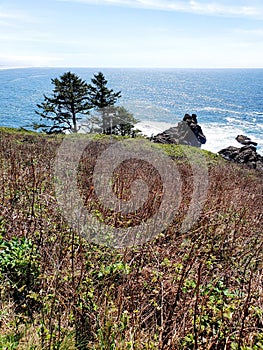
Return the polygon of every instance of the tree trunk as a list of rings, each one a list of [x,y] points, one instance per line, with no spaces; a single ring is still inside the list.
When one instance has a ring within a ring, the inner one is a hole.
[[[76,115],[74,105],[74,104],[73,102],[71,107],[72,111],[72,115],[73,129],[73,133],[77,133],[77,126]]]

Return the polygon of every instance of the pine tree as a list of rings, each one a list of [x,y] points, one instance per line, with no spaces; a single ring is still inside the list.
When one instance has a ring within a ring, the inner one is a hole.
[[[51,81],[55,86],[52,97],[48,97],[44,94],[44,102],[36,106],[43,111],[42,112],[36,111],[41,117],[50,121],[53,125],[47,125],[43,124],[39,125],[35,124],[35,127],[43,129],[46,133],[59,133],[67,131],[73,133],[77,133],[79,129],[77,122],[83,118],[78,115],[87,115],[92,107],[88,100],[88,84],[75,74],[70,72],[67,72],[58,78],[52,79]]]
[[[136,129],[136,131],[134,125],[139,122],[138,121],[138,120],[134,118],[133,114],[131,113],[126,109],[122,106],[118,106],[116,107],[114,106],[110,108],[109,113],[109,117],[110,117],[106,124],[106,134],[111,134],[123,136],[136,136],[140,131]]]
[[[108,107],[114,106],[117,100],[121,97],[121,91],[115,93],[112,89],[108,89],[107,85],[108,81],[105,78],[102,72],[97,73],[99,74],[94,74],[94,78],[91,79],[92,84],[89,85],[89,102],[94,108],[100,112],[102,128],[103,133],[106,133],[107,125],[109,118]]]

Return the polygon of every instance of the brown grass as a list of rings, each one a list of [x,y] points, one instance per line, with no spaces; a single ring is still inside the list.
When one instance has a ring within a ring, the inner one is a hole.
[[[262,218],[263,186],[262,173],[222,161],[213,155],[206,153],[209,172],[209,187],[207,199],[200,218],[188,232],[180,233],[180,227],[188,208],[193,188],[191,167],[174,146],[167,150],[177,164],[183,181],[183,199],[178,213],[168,228],[153,240],[138,247],[115,249],[89,243],[70,228],[60,212],[54,191],[53,170],[55,156],[62,139],[53,137],[1,131],[0,136],[0,225],[3,241],[8,242],[14,237],[25,237],[32,242],[36,253],[32,257],[39,267],[39,271],[31,270],[33,265],[17,266],[24,284],[18,292],[12,284],[12,274],[0,270],[1,285],[0,322],[0,349],[219,349],[263,349],[263,298],[262,257],[263,231]],[[105,223],[125,227],[147,219],[158,209],[162,195],[162,187],[157,172],[152,179],[152,169],[143,162],[135,162],[128,168],[126,163],[116,171],[116,181],[113,188],[121,198],[130,198],[129,186],[136,176],[150,183],[149,203],[136,215],[118,216],[100,204],[93,189],[92,175],[97,155],[110,145],[108,138],[91,142],[80,163],[79,178],[80,191],[86,202],[87,210],[99,210]],[[26,286],[29,269],[33,275],[34,285]]]

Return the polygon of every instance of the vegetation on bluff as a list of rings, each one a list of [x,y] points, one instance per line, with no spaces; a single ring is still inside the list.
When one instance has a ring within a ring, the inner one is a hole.
[[[44,102],[37,104],[38,110],[35,111],[45,123],[33,123],[34,129],[40,129],[48,134],[57,133],[76,133],[80,131],[85,132],[121,135],[126,136],[135,135],[139,131],[134,129],[134,125],[138,122],[131,113],[121,106],[114,105],[121,96],[121,91],[115,92],[107,86],[108,82],[101,71],[91,79],[91,85],[72,72],[66,72],[58,78],[50,80],[54,86],[53,92],[51,96],[44,95]]]
[[[58,208],[54,186],[54,162],[57,150],[63,139],[62,135],[53,136],[0,129],[0,289],[0,349],[204,349],[230,349],[255,350],[262,349],[263,345],[262,234],[262,190],[263,186],[262,173],[226,162],[215,155],[198,149],[190,150],[204,154],[207,161],[209,173],[209,192],[200,219],[187,233],[180,233],[180,227],[188,208],[192,192],[192,171],[184,155],[185,146],[155,145],[169,154],[178,167],[183,183],[182,200],[178,213],[169,227],[152,241],[133,248],[113,249],[89,243],[70,228]],[[105,135],[95,137],[80,165],[79,179],[82,195],[88,196],[91,173],[97,156],[113,140]],[[84,135],[74,135],[74,137],[91,137]],[[118,136],[113,141],[118,143]]]

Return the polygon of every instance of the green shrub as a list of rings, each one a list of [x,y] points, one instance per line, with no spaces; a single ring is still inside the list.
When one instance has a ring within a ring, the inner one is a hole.
[[[24,237],[20,238],[14,237],[9,240],[5,240],[0,235],[0,279],[2,283],[2,286],[6,286],[5,291],[10,294],[5,296],[12,297],[17,307],[17,311],[25,310],[25,309],[31,313],[33,305],[31,305],[36,303],[30,297],[30,292],[34,292],[37,288],[39,272],[39,266],[38,255],[35,247],[31,241]]]

